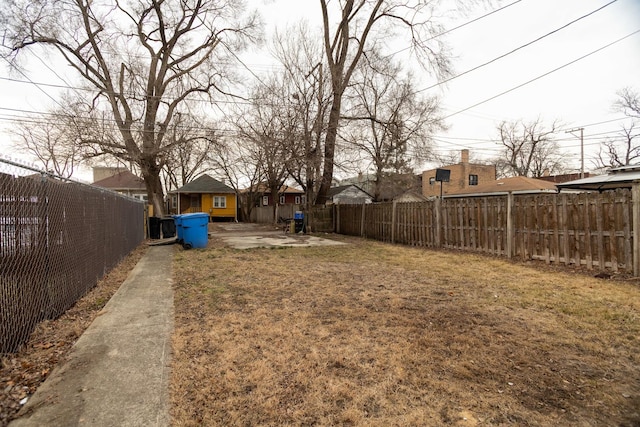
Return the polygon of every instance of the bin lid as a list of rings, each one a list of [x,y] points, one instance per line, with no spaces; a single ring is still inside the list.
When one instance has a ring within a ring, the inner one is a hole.
[[[185,214],[179,215],[183,218],[192,218],[209,217],[209,214],[205,213],[188,213],[190,214]]]

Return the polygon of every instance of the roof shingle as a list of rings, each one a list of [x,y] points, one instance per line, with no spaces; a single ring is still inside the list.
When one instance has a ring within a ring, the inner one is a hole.
[[[146,191],[144,180],[138,177],[129,171],[125,170],[114,175],[95,182],[92,184],[100,187],[115,190],[135,190]]]
[[[193,181],[185,185],[174,191],[174,193],[214,193],[233,194],[236,192],[232,188],[206,174],[204,174]]]

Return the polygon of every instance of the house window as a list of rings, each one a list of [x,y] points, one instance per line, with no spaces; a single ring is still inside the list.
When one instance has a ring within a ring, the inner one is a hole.
[[[301,204],[301,197],[299,196],[295,196],[295,204],[299,204],[297,205]]]
[[[226,196],[214,196],[214,208],[226,208]]]
[[[268,206],[269,204],[269,200],[268,196],[263,196],[262,198],[262,202],[263,206]]]
[[[469,186],[478,185],[478,175],[474,174],[470,174],[469,177]]]
[[[430,177],[429,179],[429,183],[430,185],[434,185],[435,183],[435,177]]]
[[[301,198],[301,204],[306,204],[306,195],[302,195]]]
[[[285,203],[285,196],[283,195],[281,195],[279,199],[279,201],[280,205],[284,205]]]

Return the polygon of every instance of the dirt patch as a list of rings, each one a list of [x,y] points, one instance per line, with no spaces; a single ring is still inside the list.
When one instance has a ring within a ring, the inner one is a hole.
[[[147,249],[146,245],[141,245],[125,258],[88,293],[58,319],[44,321],[39,324],[31,335],[29,340],[17,353],[4,355],[0,359],[0,426],[4,427],[13,419],[22,406],[20,402],[32,395],[57,364],[65,361],[68,354],[75,342],[96,317],[100,315],[102,309],[124,281],[131,270],[143,256]]]
[[[421,250],[341,237],[350,244],[336,247],[232,250],[212,241],[206,250],[177,252],[174,271],[176,315],[171,390],[175,425],[464,425],[640,425],[640,366],[638,352],[640,332],[640,288],[636,281],[601,280],[581,275],[551,271],[470,254]]]

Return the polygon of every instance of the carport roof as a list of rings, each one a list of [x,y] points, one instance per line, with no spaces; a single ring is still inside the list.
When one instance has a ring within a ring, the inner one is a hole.
[[[633,165],[612,169],[605,175],[600,175],[562,183],[556,184],[559,189],[573,189],[598,191],[609,190],[619,188],[631,188],[633,183],[640,182],[640,165]]]

